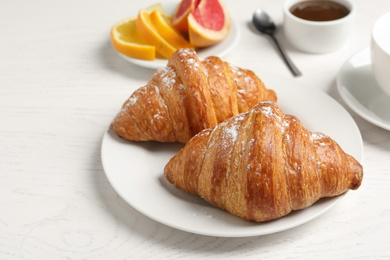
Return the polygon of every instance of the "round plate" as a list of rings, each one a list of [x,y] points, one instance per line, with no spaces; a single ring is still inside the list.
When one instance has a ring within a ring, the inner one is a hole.
[[[293,212],[279,219],[262,223],[256,223],[243,220],[223,210],[214,207],[199,197],[176,188],[166,180],[163,171],[166,164],[184,145],[180,144],[149,142],[132,142],[119,138],[112,130],[107,130],[103,138],[101,150],[102,163],[107,177],[113,187],[123,199],[140,212],[154,220],[174,228],[198,234],[223,237],[244,237],[268,234],[288,229],[302,224],[317,217],[332,207],[342,196],[332,198],[322,199],[310,207],[306,209]],[[271,86],[277,93],[280,107],[284,112],[297,116],[306,126],[310,131],[320,131],[332,137],[345,151],[361,161],[363,154],[363,145],[361,135],[354,121],[347,111],[333,99],[324,93],[316,89],[303,86],[299,83],[290,79],[284,79],[278,76],[267,76],[261,76],[267,86]]]
[[[214,56],[222,57],[226,55],[234,49],[238,42],[240,36],[240,32],[239,28],[236,23],[232,18],[231,21],[231,29],[229,35],[225,39],[218,43],[214,45],[204,48],[200,48],[196,50],[198,55],[201,57]],[[157,69],[166,66],[168,61],[167,59],[161,59],[157,58],[153,61],[149,61],[137,59],[132,58],[122,54],[117,53],[126,60],[132,63],[142,67],[153,69]],[[174,2],[168,3],[161,3],[165,11],[170,14],[173,14],[175,7],[179,4]]]
[[[337,84],[338,90],[342,98],[350,108],[363,118],[376,125],[385,129],[390,130],[390,98],[380,87],[377,83],[372,73],[371,66],[371,60],[370,49],[366,48],[355,54],[346,61],[341,68],[337,80]]]

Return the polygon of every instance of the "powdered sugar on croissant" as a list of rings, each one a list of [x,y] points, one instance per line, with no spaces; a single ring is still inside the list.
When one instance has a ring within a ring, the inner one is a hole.
[[[201,60],[193,49],[179,49],[170,59],[167,67],[157,70],[147,85],[136,90],[124,104],[116,119],[112,122],[111,127],[118,135],[128,140],[141,141],[153,140],[164,142],[173,142],[177,141],[185,143],[193,136],[203,129],[214,127],[219,123],[239,113],[247,111],[260,101],[265,100],[276,101],[276,94],[271,90],[266,89],[263,83],[252,71],[239,68],[221,60],[220,58],[211,56]]]
[[[167,179],[177,187],[184,190],[200,196],[214,205],[242,218],[259,222],[275,219],[283,216],[294,210],[303,209],[308,207],[323,197],[330,197],[339,195],[350,189],[357,189],[361,184],[363,176],[362,166],[351,156],[345,153],[336,142],[324,134],[309,132],[296,117],[284,114],[274,102],[261,102],[248,112],[233,117],[214,128],[204,130],[190,140],[186,145],[166,166],[164,172]]]

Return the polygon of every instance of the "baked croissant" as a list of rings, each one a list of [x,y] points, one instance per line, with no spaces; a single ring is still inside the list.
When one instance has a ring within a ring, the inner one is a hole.
[[[233,66],[217,57],[208,57],[201,61],[193,49],[180,49],[174,53],[168,62],[168,66],[157,70],[147,85],[136,90],[124,104],[116,119],[112,122],[111,127],[118,135],[126,139],[136,141],[144,141],[153,140],[163,142],[179,142],[186,143],[190,138],[203,129],[213,127],[236,114],[247,111],[261,100],[269,100],[276,101],[276,94],[271,90],[266,89],[263,83],[252,71],[246,70]]]
[[[194,136],[177,155],[173,157],[165,167],[164,173],[169,182],[173,183],[176,187],[200,196],[215,206],[226,210],[243,219],[260,222],[275,219],[283,216],[294,210],[304,209],[310,206],[322,197],[331,197],[339,195],[350,189],[357,189],[361,184],[363,176],[362,166],[351,156],[345,153],[336,142],[324,134],[308,131],[296,117],[284,114],[275,103],[265,101],[258,104],[248,112],[235,116],[213,129],[207,129]]]

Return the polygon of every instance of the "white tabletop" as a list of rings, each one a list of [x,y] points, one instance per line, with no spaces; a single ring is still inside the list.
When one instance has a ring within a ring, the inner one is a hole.
[[[282,1],[250,0],[242,1],[226,0],[229,11],[241,30],[241,38],[234,50],[223,58],[235,65],[289,78],[325,92],[341,103],[349,111],[359,127],[364,143],[364,180],[359,190],[351,192],[326,213],[307,223],[285,231],[267,235],[244,238],[225,238],[197,235],[174,229],[149,219],[127,204],[110,185],[101,164],[100,150],[103,134],[126,98],[151,77],[153,70],[138,67],[122,59],[112,48],[109,41],[109,30],[114,23],[135,13],[140,9],[156,2],[152,0],[134,1],[71,0],[61,1],[38,0],[34,1],[21,0],[1,3],[0,14],[0,254],[0,259],[254,259],[390,259],[390,132],[374,125],[361,118],[347,107],[336,90],[336,79],[339,69],[347,58],[370,44],[370,30],[376,18],[390,10],[390,0],[355,0],[358,9],[351,43],[334,53],[315,55],[300,52],[290,47],[280,31],[277,36],[303,74],[301,78],[293,78],[267,38],[253,32],[249,23],[255,9],[262,8],[271,14],[278,26],[282,23]]]

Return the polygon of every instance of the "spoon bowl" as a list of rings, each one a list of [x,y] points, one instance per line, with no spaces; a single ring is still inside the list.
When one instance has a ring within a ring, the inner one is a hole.
[[[254,12],[252,21],[256,29],[260,32],[266,35],[270,36],[282,57],[284,61],[294,76],[301,76],[302,74],[285,53],[279,44],[274,34],[276,30],[276,27],[269,15],[267,13],[260,9],[259,9]]]
[[[253,23],[258,31],[259,31],[264,34],[271,35],[273,35],[276,29],[276,27],[269,15],[262,10],[261,9],[257,9],[259,10],[256,10],[253,16]]]

